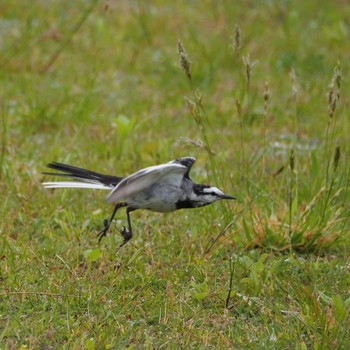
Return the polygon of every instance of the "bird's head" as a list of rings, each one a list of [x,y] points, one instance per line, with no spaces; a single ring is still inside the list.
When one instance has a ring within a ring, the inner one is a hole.
[[[216,187],[211,186],[207,185],[199,185],[195,184],[193,190],[194,190],[193,195],[193,201],[195,201],[198,207],[207,205],[219,200],[228,199],[232,200],[237,198],[224,194],[222,191]]]

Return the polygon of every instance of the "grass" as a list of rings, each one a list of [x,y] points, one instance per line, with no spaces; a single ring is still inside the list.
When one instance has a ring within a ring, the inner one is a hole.
[[[0,80],[0,139],[0,349],[159,349],[163,348],[312,349],[346,349],[350,348],[349,311],[350,185],[349,148],[349,5],[343,2],[314,4],[300,1],[247,3],[217,2],[66,1],[54,2],[3,1],[0,6]],[[192,173],[194,181],[215,184],[239,199],[234,203],[216,203],[206,208],[163,215],[143,211],[132,213],[135,236],[121,251],[116,248],[123,238],[117,233],[126,218],[121,214],[108,237],[99,246],[95,236],[112,209],[103,202],[104,194],[97,191],[43,191],[40,186],[45,165],[51,161],[64,162],[111,174],[124,175],[145,166],[165,162],[185,154],[198,158]],[[179,58],[178,40],[182,43]]]

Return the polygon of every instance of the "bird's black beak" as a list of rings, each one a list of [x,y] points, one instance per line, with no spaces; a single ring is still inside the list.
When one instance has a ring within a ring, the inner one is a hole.
[[[237,198],[227,195],[223,194],[225,195],[221,195],[221,199],[234,200]]]

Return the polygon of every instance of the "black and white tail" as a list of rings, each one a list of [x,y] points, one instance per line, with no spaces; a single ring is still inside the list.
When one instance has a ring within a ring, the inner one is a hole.
[[[71,178],[79,181],[70,181],[50,182],[46,182],[42,183],[43,187],[48,188],[80,188],[93,189],[110,190],[114,188],[123,178],[121,177],[106,175],[96,172],[73,166],[55,162],[52,162],[47,165],[48,168],[56,170],[62,173],[55,173],[45,172],[42,174],[56,176],[67,178]]]

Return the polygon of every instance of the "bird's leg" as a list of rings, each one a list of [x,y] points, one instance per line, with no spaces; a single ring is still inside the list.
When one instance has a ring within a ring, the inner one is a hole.
[[[118,246],[120,247],[124,246],[132,237],[132,229],[130,216],[130,212],[134,211],[136,209],[129,207],[126,210],[128,225],[128,229],[127,231],[124,225],[120,232],[124,239],[124,241]]]
[[[97,236],[98,238],[99,243],[105,235],[106,237],[106,234],[115,216],[118,209],[128,205],[125,203],[117,203],[109,220],[107,219],[104,220],[104,229],[99,232]]]

